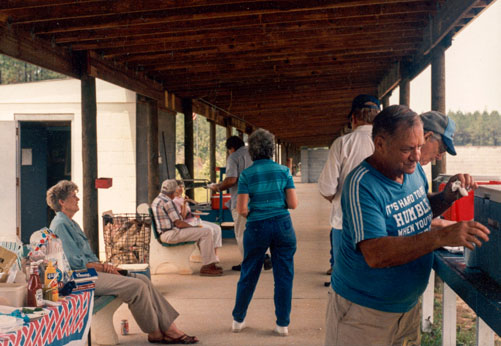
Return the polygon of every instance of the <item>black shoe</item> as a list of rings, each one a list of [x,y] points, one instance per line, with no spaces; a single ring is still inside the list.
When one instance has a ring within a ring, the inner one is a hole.
[[[233,266],[232,265],[232,270],[235,271],[241,271],[241,264]]]
[[[264,269],[264,270],[268,270],[272,269],[272,264],[270,256],[267,254],[266,253],[263,265]]]

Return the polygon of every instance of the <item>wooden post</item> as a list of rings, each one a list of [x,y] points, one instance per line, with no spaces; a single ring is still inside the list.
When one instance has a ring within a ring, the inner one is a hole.
[[[195,178],[194,169],[194,139],[193,122],[193,118],[192,99],[182,99],[182,108],[184,115],[185,136],[184,140],[185,148],[185,154],[184,152],[185,160],[185,164],[191,177],[194,179]],[[194,199],[194,189],[186,190],[186,194],[189,198]]]
[[[216,124],[214,121],[210,121],[210,153],[210,178],[211,182],[216,182],[217,177],[216,176]]]
[[[225,118],[226,130],[226,139],[230,138],[232,135],[232,129],[231,122],[231,118]],[[229,156],[228,151],[226,151],[226,159]]]
[[[288,144],[283,142],[282,143],[280,147],[280,164],[283,165],[287,165],[287,150],[286,148]]]
[[[97,151],[97,122],[96,89],[95,78],[84,74],[81,78],[81,102],[82,124],[82,163],[83,175],[82,198],[83,228],[88,238],[92,250],[99,256],[99,231],[98,208],[98,193],[95,187],[95,180],[98,174]]]
[[[410,105],[410,83],[409,79],[405,78],[403,79],[402,79],[399,85],[399,91],[400,89],[399,96],[399,104],[402,105],[409,107]]]
[[[456,293],[444,281],[442,291],[442,295],[443,299],[442,304],[442,345],[456,345],[456,323],[457,319],[456,302]]]
[[[153,201],[160,191],[158,154],[159,153],[158,146],[158,112],[157,101],[151,99],[147,99],[147,144],[148,166],[148,199],[150,204]]]
[[[389,94],[387,94],[383,97],[382,102],[383,109],[388,107],[390,104],[390,97],[391,95]]]
[[[432,51],[431,78],[431,106],[432,110],[435,110],[445,114],[445,52],[445,48],[441,43]],[[432,164],[432,180],[438,177],[438,175],[446,172],[446,157],[444,155],[442,160],[436,160],[435,164]]]
[[[402,61],[400,64],[400,70],[401,80],[399,84],[399,104],[405,106],[410,107],[410,81],[408,77],[409,73],[410,64],[406,61]]]

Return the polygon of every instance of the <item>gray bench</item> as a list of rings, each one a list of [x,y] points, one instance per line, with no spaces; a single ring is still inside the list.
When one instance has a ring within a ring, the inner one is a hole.
[[[162,242],[157,227],[151,207],[148,211],[151,218],[151,225],[153,236],[151,240],[150,253],[150,262],[151,274],[157,274],[160,266],[167,263],[175,266],[178,274],[192,274],[193,272],[190,263],[190,258],[193,252],[197,249],[195,241],[183,242],[174,244],[170,244]]]
[[[113,316],[115,312],[122,303],[122,300],[115,296],[109,295],[104,296],[94,296],[94,302],[93,315],[91,325],[90,340],[92,340],[92,345],[114,345],[118,344],[118,336],[115,331],[113,323]]]

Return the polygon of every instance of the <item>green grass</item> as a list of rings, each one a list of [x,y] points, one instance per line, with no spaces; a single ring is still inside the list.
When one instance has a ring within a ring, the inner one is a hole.
[[[432,346],[442,346],[442,292],[443,282],[437,278],[435,286],[434,313],[434,322],[430,333],[423,333],[422,336],[421,345]],[[458,322],[460,321],[459,317],[466,322],[457,324],[456,341],[456,345],[466,346],[475,345],[476,337],[476,314],[467,312],[461,312],[464,316],[458,316]]]

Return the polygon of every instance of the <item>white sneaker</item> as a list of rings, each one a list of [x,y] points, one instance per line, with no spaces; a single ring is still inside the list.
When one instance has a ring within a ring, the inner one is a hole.
[[[274,332],[281,336],[287,336],[288,334],[288,328],[286,325],[285,327],[276,325]]]
[[[238,322],[234,320],[233,319],[232,328],[232,332],[237,333],[238,333],[244,329],[246,327],[245,322],[246,321]]]

